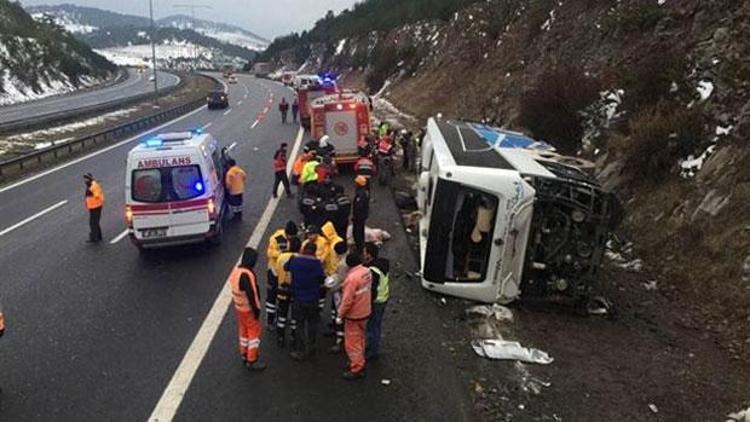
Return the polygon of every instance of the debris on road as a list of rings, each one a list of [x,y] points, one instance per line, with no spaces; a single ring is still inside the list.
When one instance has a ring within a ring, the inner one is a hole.
[[[507,341],[500,339],[485,339],[481,340],[476,340],[472,341],[472,346],[476,354],[482,357],[494,360],[515,360],[529,363],[546,364],[552,363],[555,360],[545,352],[538,349],[524,347],[518,342]]]
[[[440,299],[440,303],[443,305],[447,305],[447,301],[445,297],[441,297]]]
[[[750,408],[749,408],[745,410],[741,410],[738,412],[729,414],[727,417],[727,422],[750,422]]]
[[[647,291],[652,291],[657,290],[658,286],[657,285],[657,281],[655,280],[650,280],[649,282],[643,283],[644,287]]]
[[[381,384],[387,386],[391,384],[391,381],[388,379],[382,379],[381,382]]]
[[[480,305],[469,308],[464,312],[469,316],[479,316],[487,318],[494,317],[495,320],[500,321],[513,321],[513,312],[508,308],[498,304],[494,304],[492,305]]]
[[[654,413],[658,413],[659,411],[656,405],[652,403],[651,402],[648,406],[650,410]]]
[[[365,242],[370,242],[374,243],[379,246],[382,246],[383,243],[391,239],[391,234],[385,230],[377,228],[372,228],[366,225],[365,230]],[[354,244],[353,234],[353,230],[350,224],[347,229],[347,240],[350,245]]]

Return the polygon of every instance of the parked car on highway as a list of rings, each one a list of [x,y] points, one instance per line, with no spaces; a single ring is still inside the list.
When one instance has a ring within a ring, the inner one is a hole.
[[[126,198],[125,217],[131,240],[140,250],[156,247],[194,243],[206,241],[217,243],[221,240],[223,214],[226,208],[223,180],[225,162],[217,141],[209,134],[197,131],[163,134],[147,140],[132,149],[128,154],[125,184]]]
[[[208,94],[207,99],[207,103],[208,109],[223,108],[227,108],[229,105],[228,94],[223,91],[213,91]]]

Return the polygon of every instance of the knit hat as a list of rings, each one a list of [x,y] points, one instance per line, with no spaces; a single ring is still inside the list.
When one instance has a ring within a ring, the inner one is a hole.
[[[90,181],[94,179],[92,174],[91,173],[87,173],[83,175],[83,178],[88,181]]]

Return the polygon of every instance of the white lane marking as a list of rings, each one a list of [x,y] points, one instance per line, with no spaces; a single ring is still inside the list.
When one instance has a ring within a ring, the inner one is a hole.
[[[205,124],[202,128],[204,130],[205,130],[212,126],[213,122],[209,122]]]
[[[237,145],[237,142],[233,142],[227,149],[229,151],[233,150]]]
[[[225,116],[229,115],[232,111],[232,109],[230,109],[226,111],[222,114]]]
[[[0,232],[0,236],[7,234],[20,227],[64,205],[67,204],[68,200],[63,200],[23,220],[1,231]]]
[[[129,229],[126,229],[116,237],[110,241],[110,244],[115,244],[122,240],[124,237],[128,235],[129,231]]]
[[[105,148],[96,151],[84,156],[65,163],[61,165],[29,177],[4,187],[0,188],[0,193],[13,189],[63,169],[87,160],[94,157],[102,154],[111,150],[127,144],[146,135],[157,131],[163,128],[185,119],[203,110],[207,107],[203,106],[191,112],[149,130]]]
[[[238,105],[242,105],[243,101],[241,100],[239,101],[238,101],[237,105],[240,106]]]
[[[259,124],[259,120],[257,120],[251,125],[251,129],[254,129]]]
[[[173,420],[188,389],[218,330],[232,300],[232,295],[227,281],[223,286],[190,346],[149,418],[153,422],[165,422]],[[279,202],[279,198],[271,198],[247,243],[248,247],[258,248],[277,206]],[[304,132],[300,127],[293,149],[292,156],[296,155],[300,147]],[[291,173],[293,165],[293,159],[287,163],[287,173]],[[237,263],[241,262],[239,257]]]

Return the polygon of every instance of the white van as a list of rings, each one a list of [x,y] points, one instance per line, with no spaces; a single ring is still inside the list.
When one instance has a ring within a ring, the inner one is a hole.
[[[513,301],[523,293],[535,296],[558,294],[578,299],[587,299],[601,262],[609,232],[619,221],[619,203],[614,196],[603,191],[596,181],[577,166],[576,159],[557,155],[551,146],[520,134],[476,123],[429,119],[422,145],[422,170],[419,183],[418,202],[422,215],[420,223],[420,249],[423,287],[433,291],[487,303]]]
[[[293,86],[294,90],[304,89],[313,86],[320,85],[322,82],[321,78],[317,75],[311,75],[297,75],[294,77]]]
[[[191,132],[163,134],[145,141],[132,149],[128,154],[126,178],[126,204],[125,215],[131,240],[140,249],[209,241],[217,244],[221,239],[225,196],[225,190],[223,184],[224,160],[217,142],[210,134]]]

